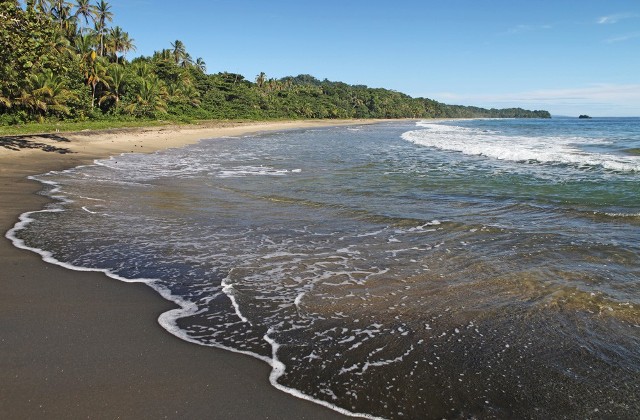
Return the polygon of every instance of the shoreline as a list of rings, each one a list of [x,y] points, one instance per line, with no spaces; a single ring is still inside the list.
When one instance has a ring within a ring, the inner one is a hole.
[[[108,417],[227,418],[231,417],[312,419],[343,418],[338,412],[279,391],[269,383],[270,367],[258,359],[220,349],[195,345],[179,339],[158,325],[158,316],[177,307],[142,283],[126,283],[107,277],[104,273],[75,271],[44,262],[40,255],[16,248],[4,235],[23,213],[41,209],[50,200],[36,193],[42,189],[41,184],[26,177],[55,170],[62,170],[123,153],[144,153],[191,144],[204,139],[253,134],[261,132],[378,123],[386,120],[307,121],[209,124],[203,127],[191,126],[141,128],[25,136],[20,138],[43,145],[66,149],[64,154],[28,148],[17,151],[0,147],[0,228],[4,232],[0,247],[2,274],[0,344],[0,410],[7,418]]]
[[[14,149],[4,147],[0,142],[0,162],[8,156],[17,157],[16,151],[30,153],[43,150],[65,155],[72,154],[91,163],[94,159],[107,157],[123,153],[149,153],[159,150],[185,146],[205,139],[246,135],[266,132],[337,126],[370,124],[400,120],[353,119],[354,120],[303,120],[252,122],[212,122],[190,125],[174,125],[151,127],[120,128],[100,130],[87,130],[72,132],[40,133],[17,135],[0,135],[0,140]]]

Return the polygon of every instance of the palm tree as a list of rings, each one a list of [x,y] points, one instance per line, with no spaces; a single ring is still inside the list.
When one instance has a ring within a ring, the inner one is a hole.
[[[193,66],[194,64],[194,62],[190,54],[188,53],[186,53],[184,57],[180,63],[180,66],[184,68]]]
[[[262,72],[256,77],[255,81],[256,83],[259,88],[263,88],[265,86],[266,78],[266,74],[263,72]]]
[[[104,59],[96,57],[95,51],[93,52],[91,58],[90,67],[89,65],[86,84],[91,87],[92,91],[92,108],[95,107],[95,101],[97,93],[97,87],[101,84],[107,88],[109,88],[110,77],[107,73],[107,68]]]
[[[126,79],[126,73],[123,65],[115,63],[111,63],[108,68],[107,71],[110,83],[106,86],[106,90],[99,100],[100,105],[107,101],[114,101],[114,109],[117,111],[121,96],[125,93]]]
[[[136,76],[141,79],[147,79],[151,77],[152,77],[153,73],[151,67],[146,63],[142,62],[138,62],[133,65],[133,71]]]
[[[110,30],[107,38],[105,43],[107,52],[112,53],[115,57],[115,62],[118,63],[118,53],[122,52],[124,56],[129,50],[135,50],[135,47],[133,43],[133,39],[130,38],[128,33],[122,30],[122,28],[118,26]]]
[[[50,11],[53,13],[59,13],[64,9],[68,8],[72,5],[66,0],[49,0],[48,2],[50,5]]]
[[[49,47],[53,50],[60,54],[64,54],[66,52],[70,49],[70,44],[69,40],[66,35],[65,30],[56,29],[52,31],[51,36],[49,40]]]
[[[73,92],[66,88],[64,81],[50,69],[45,69],[41,73],[29,76],[27,90],[23,90],[19,101],[24,106],[34,115],[38,114],[41,120],[46,113],[51,111],[65,114],[69,114],[68,102],[77,98]]]
[[[73,41],[73,46],[75,50],[76,54],[80,55],[84,62],[89,56],[96,46],[96,37],[92,34],[85,34],[87,35],[78,34]]]
[[[135,41],[134,39],[130,37],[128,32],[124,32],[123,35],[121,48],[120,52],[122,52],[124,58],[129,51],[136,51],[136,48],[134,43]]]
[[[277,80],[275,78],[271,78],[266,81],[265,85],[268,91],[272,92],[274,91],[278,91],[282,90],[281,83]]]
[[[183,42],[179,40],[177,40],[173,43],[171,43],[172,51],[172,55],[176,64],[180,64],[186,57],[188,55],[186,51],[186,48]]]
[[[171,50],[167,49],[163,49],[160,51],[155,51],[153,57],[154,61],[156,60],[173,61],[173,53]]]
[[[84,76],[85,83],[89,85],[88,81],[89,79],[90,69],[97,55],[95,50],[97,41],[95,36],[91,34],[81,35],[83,34],[77,34],[73,41],[73,47],[75,51],[77,64],[79,69]]]
[[[199,98],[200,94],[198,90],[191,84],[183,84],[181,91],[183,96],[191,106],[198,106],[201,102]]]
[[[203,58],[202,57],[198,57],[195,63],[196,68],[203,73],[206,73],[206,64]]]
[[[182,96],[182,88],[180,84],[176,82],[171,83],[167,84],[166,88],[168,97],[170,98],[170,100],[176,101],[177,98],[181,98]]]
[[[106,22],[111,21],[113,17],[113,13],[110,11],[111,7],[108,3],[103,0],[100,0],[100,2],[96,4],[95,18],[95,29],[98,34],[100,42],[99,52],[100,56],[104,56],[104,38],[106,34]]]
[[[72,13],[72,4],[65,0],[52,0],[49,7],[50,15],[58,24],[59,29],[68,39],[72,39],[76,34],[78,25],[77,21],[78,21],[76,14]]]
[[[95,23],[96,6],[90,4],[90,0],[76,0],[76,10],[75,14],[76,18],[83,17],[87,26],[90,18]]]
[[[49,14],[50,12],[51,4],[50,0],[35,0],[34,2],[34,6],[37,11],[43,14]]]
[[[65,29],[65,24],[74,17],[71,14],[71,3],[65,0],[53,0],[51,3],[50,10],[55,20],[57,20],[60,26],[60,29]]]
[[[166,90],[159,79],[154,74],[148,78],[142,80],[134,101],[125,108],[127,112],[139,115],[149,115],[157,111],[166,112],[167,106],[165,99],[167,95]]]
[[[183,79],[175,82],[170,83],[166,86],[166,90],[169,102],[174,103],[178,103],[189,104],[193,106],[196,106],[200,104],[199,96],[199,92],[193,85],[189,83],[185,83]]]
[[[43,95],[40,90],[41,88],[35,88],[24,91],[23,89],[19,102],[33,115],[40,114],[38,119],[41,120],[43,116],[47,109],[47,105],[42,98]]]
[[[114,59],[113,61],[117,62],[117,54],[120,44],[122,37],[123,30],[118,26],[110,29],[105,35],[104,42],[104,48],[106,55],[111,55]]]

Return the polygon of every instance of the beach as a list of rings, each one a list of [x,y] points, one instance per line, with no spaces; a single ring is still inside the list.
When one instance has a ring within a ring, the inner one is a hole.
[[[158,326],[158,315],[176,307],[145,285],[122,283],[99,273],[73,271],[43,262],[40,255],[15,248],[4,236],[0,242],[0,259],[2,286],[0,297],[0,410],[5,418],[284,418],[305,419],[343,417],[336,412],[276,390],[268,382],[270,366],[254,358],[182,341]],[[49,200],[36,194],[42,187],[39,182],[27,180],[27,176],[89,164],[94,160],[129,152],[146,153],[193,143],[201,139],[240,135],[259,132],[348,124],[364,124],[372,121],[310,121],[236,124],[228,123],[212,124],[201,127],[168,127],[75,133],[59,133],[55,135],[20,139],[66,149],[69,153],[46,152],[40,149],[0,150],[0,231],[5,232],[15,225],[21,213],[42,208]]]
[[[113,418],[328,418],[342,414],[381,418],[631,418],[640,405],[638,270],[640,211],[638,195],[640,128],[637,118],[592,119],[587,126],[579,119],[560,118],[552,120],[425,120],[274,123],[252,123],[114,130],[3,139],[21,151],[2,148],[0,162],[2,248],[1,411],[8,418],[108,417]]]

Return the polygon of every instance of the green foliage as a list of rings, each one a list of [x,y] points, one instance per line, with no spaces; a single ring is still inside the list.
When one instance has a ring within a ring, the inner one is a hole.
[[[65,82],[50,69],[45,69],[40,73],[30,75],[26,89],[22,91],[19,101],[31,114],[41,119],[48,113],[55,115],[60,114],[66,115],[70,113],[69,107],[67,105],[76,95],[65,87]]]
[[[98,101],[101,106],[106,103],[113,107],[114,112],[117,112],[120,101],[126,90],[127,80],[127,74],[124,67],[117,63],[112,63],[105,69],[105,73],[108,74],[109,84],[104,86],[106,88],[102,93],[102,95]]]
[[[109,3],[103,0],[91,4],[90,0],[32,0],[22,3],[16,0],[5,0],[0,3],[0,125],[23,124],[30,121],[115,121],[157,118],[183,122],[206,119],[380,118],[481,117],[525,117],[550,118],[547,111],[529,111],[518,108],[497,110],[443,104],[427,98],[414,98],[395,91],[318,79],[308,74],[274,79],[261,72],[252,83],[242,75],[228,72],[206,75],[206,64],[202,58],[193,60],[184,43],[178,40],[149,57],[139,57],[128,62],[125,55],[136,48],[128,33],[118,26],[110,28],[106,25],[114,18]]]
[[[134,99],[125,107],[125,111],[131,114],[141,117],[154,117],[167,111],[166,97],[168,95],[163,83],[156,75],[145,79],[141,79],[139,87]]]

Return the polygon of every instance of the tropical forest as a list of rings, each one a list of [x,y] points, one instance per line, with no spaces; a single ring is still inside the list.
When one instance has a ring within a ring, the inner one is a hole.
[[[272,79],[263,73],[250,78],[229,72],[208,73],[203,58],[194,58],[180,39],[161,47],[150,56],[131,57],[136,50],[135,40],[129,32],[119,26],[111,26],[114,16],[110,4],[105,1],[78,0],[71,2],[64,0],[1,0],[0,5],[0,126],[16,125],[33,122],[72,121],[148,121],[159,119],[178,122],[218,119],[245,119],[249,120],[330,118],[388,118],[485,117],[508,118],[521,117],[550,118],[548,111],[530,111],[519,108],[491,109],[445,104],[426,98],[413,98],[397,91],[318,79],[309,74]]]

